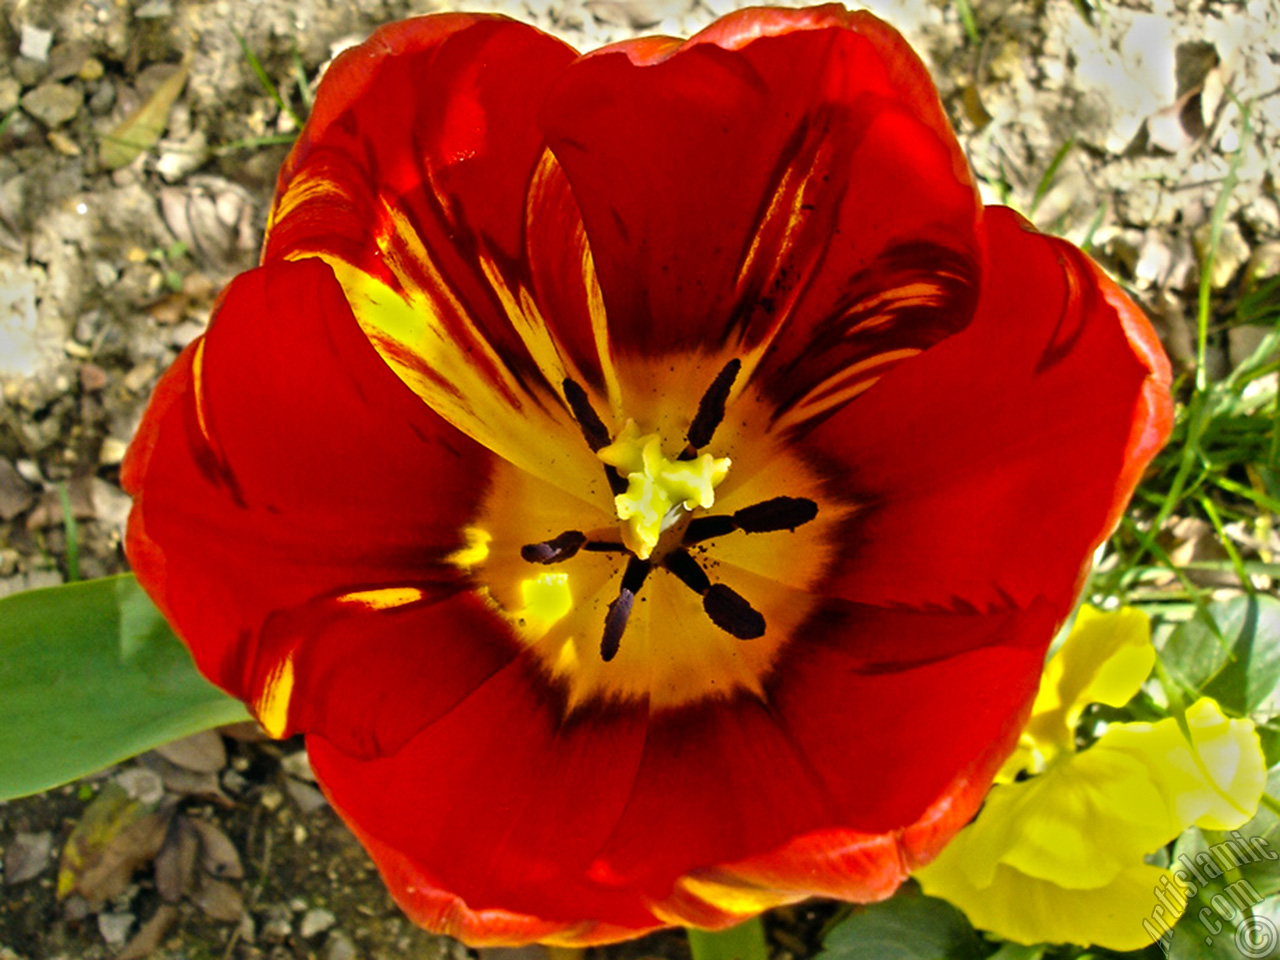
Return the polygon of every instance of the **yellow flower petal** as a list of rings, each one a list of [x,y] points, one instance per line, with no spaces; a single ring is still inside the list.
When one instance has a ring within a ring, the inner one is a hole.
[[[1149,944],[1183,909],[1181,890],[1170,888],[1173,876],[1142,861],[1193,824],[1212,829],[1235,829],[1253,815],[1265,784],[1265,759],[1251,721],[1226,719],[1215,701],[1204,697],[1186,712],[1190,743],[1176,720],[1112,725],[1088,750],[1061,755],[1042,776],[994,787],[978,817],[930,864],[915,873],[926,892],[946,899],[964,911],[975,925],[1021,943],[1066,942],[1128,950]],[[1173,900],[1158,905],[1159,889]]]
[[[1074,751],[1074,733],[1083,709],[1093,702],[1122,707],[1136,694],[1154,665],[1155,651],[1150,640],[1150,622],[1145,614],[1131,607],[1108,613],[1089,606],[1082,606],[1063,646],[1048,662],[1032,712],[1019,747],[1001,771],[998,780],[1006,783],[1025,770],[1040,773],[1057,754]]]
[[[945,899],[963,910],[975,927],[992,932],[1005,939],[1028,945],[1040,943],[1071,943],[1101,946],[1120,951],[1135,950],[1149,945],[1181,916],[1185,903],[1176,879],[1168,871],[1141,863],[1125,869],[1105,885],[1090,889],[1066,890],[1047,880],[1028,876],[1007,865],[998,865],[990,884],[976,888],[950,856],[949,846],[941,858],[917,876],[927,894]],[[1161,902],[1156,891],[1166,894]]]
[[[1153,782],[1170,801],[1171,810],[1183,829],[1192,824],[1212,830],[1234,830],[1254,815],[1266,782],[1266,763],[1254,725],[1247,719],[1228,720],[1213,699],[1204,697],[1187,710],[1186,719],[1195,749],[1193,753],[1175,719],[1168,719],[1152,724],[1124,724],[1113,726],[1085,755],[1101,750],[1127,754],[1147,764]]]

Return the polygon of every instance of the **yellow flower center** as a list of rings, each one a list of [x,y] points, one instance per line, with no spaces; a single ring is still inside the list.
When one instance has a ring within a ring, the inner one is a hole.
[[[840,527],[853,507],[830,501],[823,477],[798,455],[789,437],[769,431],[775,402],[750,388],[734,392],[741,362],[722,355],[679,364],[646,360],[619,366],[615,392],[567,378],[557,385],[569,428],[531,441],[554,448],[558,474],[553,483],[504,459],[495,465],[480,513],[465,527],[465,539],[448,558],[536,658],[548,678],[565,693],[569,713],[591,702],[646,702],[653,711],[744,692],[761,697],[777,656],[813,611],[815,591],[841,546]]]
[[[683,515],[699,507],[705,509],[714,506],[714,490],[726,477],[732,461],[705,453],[693,458],[671,460],[664,455],[659,433],[643,434],[634,420],[628,420],[618,437],[610,444],[597,451],[597,457],[625,477],[628,483],[626,491],[614,497],[618,516],[623,523],[623,542],[640,560],[649,560],[663,533],[676,525]]]

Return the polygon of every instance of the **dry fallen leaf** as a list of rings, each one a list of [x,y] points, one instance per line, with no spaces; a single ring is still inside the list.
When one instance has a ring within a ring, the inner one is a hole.
[[[159,949],[164,938],[178,917],[178,911],[176,907],[168,903],[160,905],[153,916],[147,920],[117,956],[115,960],[144,960]]]
[[[104,168],[111,170],[126,166],[157,142],[167,126],[170,109],[185,84],[189,69],[188,63],[184,61],[170,76],[161,83],[144,103],[103,138],[99,150],[100,162]]]
[[[243,901],[238,889],[225,881],[204,877],[191,898],[193,903],[212,919],[225,922],[238,921],[243,912]]]
[[[125,790],[115,783],[107,783],[99,794],[86,808],[67,841],[62,853],[57,888],[58,898],[65,898],[74,891],[91,904],[100,904],[124,892],[134,871],[153,860],[163,844],[173,810],[172,806],[150,804],[130,798]]]
[[[213,822],[198,819],[190,821],[200,839],[201,849],[200,861],[202,869],[215,878],[235,879],[243,878],[244,874],[242,863],[236,848],[230,839]]]
[[[153,751],[142,755],[139,760],[148,769],[159,775],[167,791],[175,794],[197,796],[230,805],[230,801],[222,791],[217,775],[213,773],[190,770],[171,762],[157,752]]]
[[[178,903],[191,888],[200,846],[199,837],[190,820],[186,816],[178,815],[171,822],[164,844],[155,859],[154,871],[157,891],[162,899],[169,903]]]
[[[225,767],[227,760],[226,750],[221,737],[214,730],[206,730],[184,738],[155,747],[156,752],[172,763],[191,771],[203,773],[217,773]]]

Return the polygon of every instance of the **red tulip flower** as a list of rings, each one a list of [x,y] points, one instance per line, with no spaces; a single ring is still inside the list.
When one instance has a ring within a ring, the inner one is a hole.
[[[473,943],[604,943],[673,923],[717,928],[812,894],[865,902],[887,896],[971,817],[1017,736],[1034,697],[1048,640],[1070,611],[1088,565],[1171,426],[1168,365],[1144,316],[1085,255],[1001,208],[984,209],[925,68],[897,33],[872,16],[831,7],[735,12],[686,42],[655,37],[582,55],[529,26],[494,16],[442,15],[392,24],[335,60],[280,178],[260,267],[237,278],[220,298],[208,332],[184,351],[160,383],[123,470],[134,501],[127,547],[138,576],[214,683],[246,701],[274,736],[303,732],[319,781],[414,921]]]

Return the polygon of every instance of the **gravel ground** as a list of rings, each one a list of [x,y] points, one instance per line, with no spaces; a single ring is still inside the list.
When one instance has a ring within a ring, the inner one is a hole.
[[[254,0],[0,0],[0,595],[63,582],[70,575],[60,496],[65,488],[78,526],[78,573],[91,578],[127,569],[119,543],[129,502],[118,486],[120,461],[157,376],[203,328],[214,297],[225,281],[254,263],[275,174],[297,125],[256,79],[247,48],[295,109],[333,54],[390,19],[450,8],[439,0]],[[1226,317],[1250,281],[1280,272],[1280,214],[1273,168],[1280,131],[1280,6],[1276,2],[1004,0],[966,5],[944,0],[889,0],[871,7],[902,30],[928,60],[989,202],[1012,202],[1041,226],[1088,246],[1153,316],[1177,364],[1193,356],[1195,301],[1213,212],[1234,162],[1236,177],[1211,275],[1216,317]],[[417,931],[398,914],[365,856],[312,786],[299,742],[270,743],[235,731],[167,751],[45,795],[0,805],[0,960],[130,956],[253,958],[465,957],[461,945]],[[687,35],[731,7],[725,0],[538,0],[467,8],[497,9],[558,34],[582,49],[645,32]],[[123,863],[58,900],[58,859],[87,815],[124,793],[137,834],[114,853]],[[806,956],[829,909],[819,905],[779,914],[769,931],[781,956]],[[1221,371],[1245,357],[1261,333],[1246,327],[1215,332],[1211,355]],[[111,134],[142,117],[164,130],[155,147],[134,158],[112,147]],[[681,938],[659,936],[607,951],[618,960],[685,954]],[[491,960],[531,960],[533,953],[492,952]]]

